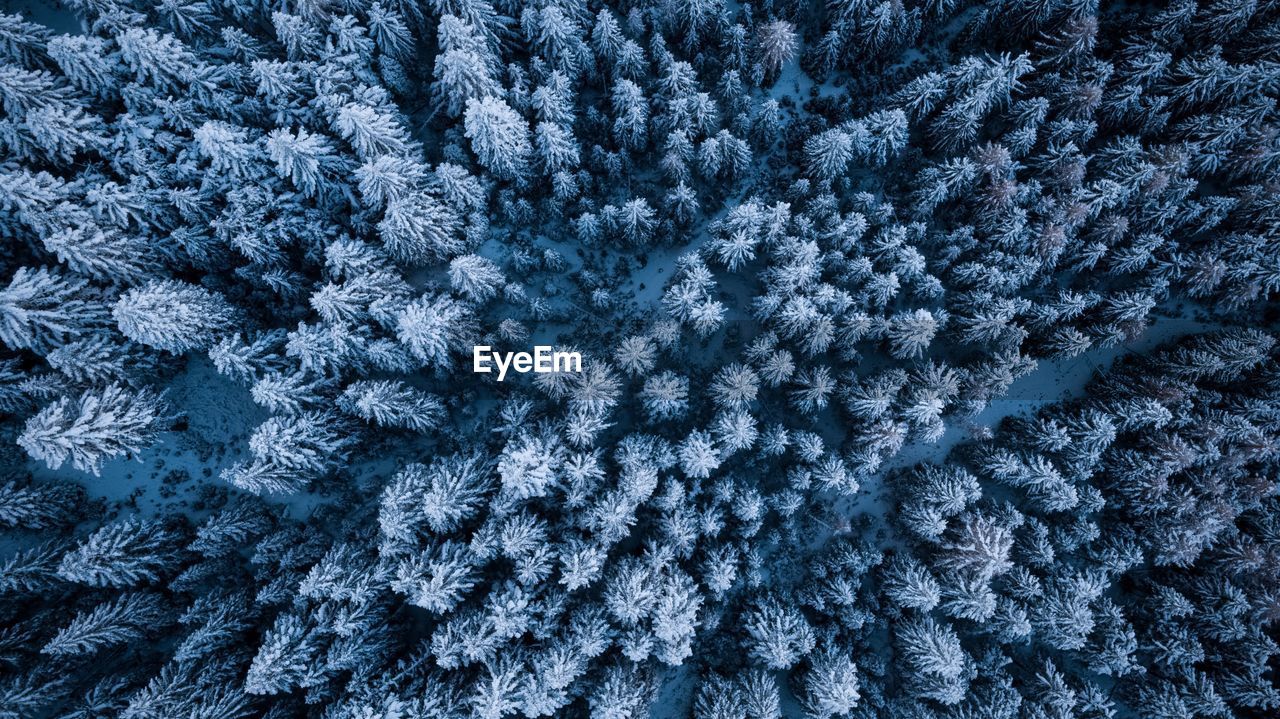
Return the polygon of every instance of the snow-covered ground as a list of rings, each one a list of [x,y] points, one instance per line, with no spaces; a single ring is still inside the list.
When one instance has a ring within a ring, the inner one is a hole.
[[[165,395],[172,407],[183,409],[174,431],[163,433],[156,444],[134,457],[119,457],[105,463],[99,476],[72,468],[69,464],[52,471],[43,462],[30,461],[27,468],[37,482],[73,482],[83,487],[90,498],[104,502],[109,513],[137,513],[147,517],[176,511],[197,522],[209,513],[209,502],[230,487],[219,479],[219,473],[247,451],[248,435],[269,415],[253,403],[247,390],[218,374],[208,359],[197,354],[188,359],[186,367],[165,386]],[[285,497],[266,497],[270,501],[286,505],[288,514],[298,519],[307,516],[319,498],[306,493]]]
[[[70,11],[63,8],[57,0],[0,0],[0,12],[7,14],[20,14],[30,21],[43,25],[59,33],[76,34],[82,34],[81,24]]]

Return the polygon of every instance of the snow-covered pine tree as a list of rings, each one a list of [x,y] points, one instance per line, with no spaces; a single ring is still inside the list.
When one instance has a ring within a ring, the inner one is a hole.
[[[231,330],[239,318],[237,312],[224,297],[208,289],[177,280],[151,282],[125,292],[112,309],[112,314],[121,332],[130,339],[139,343],[177,354],[183,354],[192,350],[209,348],[223,335]]]
[[[165,627],[166,605],[159,595],[148,593],[130,593],[103,603],[86,612],[79,613],[70,623],[63,627],[40,649],[40,653],[61,657],[85,656],[136,641],[149,634]]]
[[[123,520],[105,525],[89,536],[77,547],[64,555],[57,569],[58,576],[68,581],[95,587],[132,587],[153,583],[175,570],[182,557],[183,531],[177,526],[163,520],[150,520],[130,517]]]
[[[31,456],[56,470],[68,461],[77,469],[98,475],[106,461],[119,456],[137,452],[153,443],[163,429],[168,408],[162,397],[149,389],[131,390],[116,383],[103,388],[87,390],[75,399],[63,397],[50,404],[29,419],[17,441]]]
[[[464,117],[466,135],[481,165],[501,179],[525,181],[531,152],[528,123],[498,96],[487,96],[479,99],[467,99]]]

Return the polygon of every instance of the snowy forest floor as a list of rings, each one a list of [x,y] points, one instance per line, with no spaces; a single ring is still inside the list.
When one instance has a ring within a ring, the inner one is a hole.
[[[61,7],[57,0],[0,0],[0,11],[6,14],[22,14],[31,21],[45,26],[59,33],[78,34],[82,32],[79,20],[68,10]]]

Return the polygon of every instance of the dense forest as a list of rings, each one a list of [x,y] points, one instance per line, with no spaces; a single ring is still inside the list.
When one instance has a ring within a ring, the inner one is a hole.
[[[1280,715],[1280,6],[1278,0],[157,0],[44,0],[0,13],[0,719],[537,719],[1260,719]],[[520,353],[541,345],[580,354],[581,367],[505,375],[473,371],[475,347]],[[1065,378],[1071,362],[1090,369],[1088,382]]]

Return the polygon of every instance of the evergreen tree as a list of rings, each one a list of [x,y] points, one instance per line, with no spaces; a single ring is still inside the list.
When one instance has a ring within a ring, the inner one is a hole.
[[[527,172],[527,165],[531,152],[528,124],[500,98],[492,96],[467,100],[464,118],[466,134],[481,165],[501,179],[524,180]]]
[[[357,102],[353,102],[345,105],[337,111],[333,125],[342,138],[348,141],[362,159],[368,161],[385,154],[401,154],[405,152],[410,141],[404,128],[395,116],[385,110]]]
[[[955,704],[963,700],[966,680],[964,675],[967,658],[953,629],[945,624],[940,625],[929,617],[899,623],[895,632],[897,650],[906,666],[907,678],[912,681],[918,695],[945,704]]]
[[[425,432],[438,427],[444,413],[444,407],[438,398],[408,386],[401,382],[389,381],[361,381],[350,384],[338,400],[338,406],[342,410],[383,427],[401,427],[418,432]]]
[[[503,273],[492,261],[478,255],[465,255],[455,258],[450,264],[450,280],[454,290],[476,303],[483,303],[497,294],[505,280]]]
[[[81,612],[67,625],[58,631],[41,649],[41,653],[62,657],[87,655],[136,641],[163,625],[165,610],[164,604],[156,594],[132,593],[99,605],[87,612]]]
[[[379,522],[384,536],[399,541],[413,541],[424,526],[437,533],[447,533],[457,530],[467,520],[477,515],[482,501],[493,484],[490,466],[480,455],[450,455],[436,459],[429,465],[410,463],[398,472],[382,494]]]
[[[441,52],[435,58],[433,73],[436,82],[433,91],[447,114],[457,118],[469,101],[482,98],[501,95],[501,87],[497,79],[498,62],[491,52],[488,42],[470,26],[455,16],[446,14],[441,17],[438,34]]]
[[[44,530],[67,526],[80,517],[83,511],[81,506],[85,499],[84,491],[77,486],[62,484],[32,484],[22,487],[13,481],[0,486],[0,527]]]
[[[461,223],[453,210],[433,197],[423,193],[412,193],[389,201],[382,219],[378,224],[377,229],[384,246],[393,258],[407,266],[417,266],[456,254],[462,250],[464,245],[459,233]]]
[[[57,569],[58,576],[68,581],[99,587],[131,587],[154,582],[174,570],[181,557],[180,545],[182,533],[175,527],[159,520],[144,520],[133,517],[106,525],[92,534],[75,549],[64,555]]]
[[[802,615],[795,608],[783,604],[775,598],[769,597],[758,603],[745,618],[745,628],[751,639],[750,648],[753,657],[770,670],[784,670],[792,667],[813,650],[815,640],[812,630]]]
[[[687,476],[696,479],[706,479],[720,466],[721,462],[720,452],[716,447],[709,434],[703,431],[694,431],[680,444],[678,452],[681,468]]]
[[[640,395],[646,411],[652,421],[661,421],[679,417],[688,410],[688,380],[670,371],[665,371],[646,379]]]
[[[835,128],[813,136],[805,142],[804,147],[808,170],[816,179],[831,181],[842,175],[856,153],[862,151],[858,138],[842,129]]]
[[[272,515],[268,507],[259,500],[242,496],[212,516],[197,529],[196,538],[188,548],[209,558],[225,556],[239,547],[259,538],[273,527]]]
[[[297,471],[321,473],[336,465],[341,456],[354,440],[331,414],[315,411],[308,411],[289,417],[271,417],[256,429],[250,439],[249,448],[257,460],[280,468]]]
[[[794,57],[798,45],[798,41],[794,26],[785,20],[776,20],[761,25],[758,31],[759,61],[764,78],[774,78],[785,64]]]
[[[238,318],[236,312],[223,297],[207,289],[176,280],[151,282],[123,293],[111,311],[121,332],[130,339],[139,343],[178,354],[182,354],[195,349],[206,349],[232,328]]]
[[[106,461],[114,457],[137,452],[153,443],[158,436],[167,406],[160,396],[146,389],[135,391],[113,384],[99,390],[87,390],[75,400],[63,396],[29,419],[17,441],[32,457],[44,462],[52,469],[58,469],[67,460],[77,469],[98,475]]]
[[[682,573],[676,572],[671,574],[663,581],[653,613],[653,633],[658,643],[655,652],[658,660],[670,666],[678,666],[692,654],[692,643],[696,630],[696,623],[703,600],[692,579]]]
[[[322,649],[319,638],[296,614],[284,613],[279,616],[274,625],[265,635],[261,647],[253,658],[244,681],[244,691],[250,694],[267,695],[285,692],[305,681],[313,663]]]
[[[807,714],[818,719],[844,715],[856,707],[861,698],[857,669],[853,661],[837,649],[824,649],[815,654],[804,677],[803,705]]]
[[[883,584],[885,593],[893,602],[901,607],[929,611],[938,605],[941,599],[941,592],[939,584],[921,564],[910,556],[896,558],[886,566]]]
[[[68,277],[44,268],[33,270],[21,266],[13,275],[8,285],[0,294],[0,340],[12,349],[31,349],[38,352],[47,352],[70,339],[81,336],[94,329],[106,319],[104,309],[87,290],[88,282],[82,279]]]
[[[423,296],[408,305],[399,317],[396,328],[399,341],[407,347],[418,360],[425,364],[440,367],[447,366],[450,361],[449,356],[469,341],[475,330],[475,318],[467,307],[450,297],[441,295],[435,297]]]
[[[403,560],[396,568],[391,586],[408,597],[409,602],[438,615],[446,614],[456,607],[479,580],[476,564],[477,559],[465,545],[447,540],[437,548]]]
[[[108,282],[135,283],[144,279],[159,269],[159,263],[153,251],[143,237],[118,233],[92,225],[65,229],[43,238],[45,248],[54,253],[62,263],[77,273]]]
[[[289,179],[304,195],[313,196],[327,189],[331,181],[328,175],[342,171],[342,162],[335,153],[334,144],[322,134],[308,132],[306,128],[300,127],[294,132],[278,129],[271,132],[265,142],[268,155],[276,164],[278,174]]]

